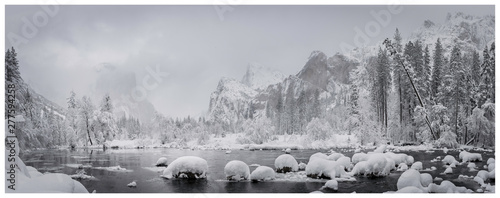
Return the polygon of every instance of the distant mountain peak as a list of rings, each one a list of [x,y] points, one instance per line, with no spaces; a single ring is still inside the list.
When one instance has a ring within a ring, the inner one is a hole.
[[[251,88],[256,90],[259,89],[264,89],[268,87],[270,85],[278,83],[282,81],[286,78],[286,76],[280,72],[264,66],[258,63],[253,62],[248,64],[246,72],[241,81],[241,83]]]

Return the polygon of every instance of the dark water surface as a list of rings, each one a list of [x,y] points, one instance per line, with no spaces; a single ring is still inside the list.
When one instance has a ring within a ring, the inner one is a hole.
[[[35,151],[21,156],[26,165],[35,167],[41,172],[58,172],[71,175],[83,169],[64,165],[65,164],[78,164],[91,165],[94,169],[84,166],[83,170],[89,175],[93,176],[98,180],[79,180],[91,193],[94,189],[98,193],[127,193],[131,192],[144,193],[273,193],[307,193],[319,190],[327,180],[309,179],[296,173],[291,175],[278,174],[278,180],[266,182],[230,182],[225,180],[224,169],[226,163],[232,160],[241,160],[249,165],[254,164],[264,165],[274,168],[274,160],[284,152],[276,150],[253,151],[241,150],[234,150],[228,155],[225,151],[215,150],[195,150],[161,149],[93,150],[82,150],[53,150]],[[209,167],[207,179],[195,180],[188,180],[178,179],[168,180],[161,177],[161,168],[157,168],[153,165],[161,156],[167,157],[169,163],[179,157],[188,155],[197,156],[207,160]],[[454,156],[458,161],[458,151],[450,151],[446,154],[439,150],[430,152],[418,151],[400,152],[414,156],[415,161],[422,161],[424,169],[434,166],[438,169],[434,171],[421,171],[421,173],[428,173],[435,177],[439,177],[452,182],[458,186],[464,186],[475,191],[480,186],[471,179],[458,178],[459,175],[475,176],[478,171],[470,172],[467,167],[467,162],[453,169],[454,173],[445,175],[439,174],[445,171],[442,161],[432,162],[430,161],[438,156],[443,157],[448,154]],[[370,178],[363,176],[355,176],[356,181],[345,181],[339,182],[339,190],[335,193],[377,193],[397,190],[396,183],[402,172],[392,172],[388,177]],[[324,150],[293,150],[291,154],[300,162],[307,162],[310,156],[317,152],[328,152]],[[488,152],[470,151],[481,153],[484,161],[475,163],[479,170],[484,170],[487,159],[494,156],[494,152]],[[96,167],[108,167],[117,165],[129,171],[112,171],[94,168]],[[341,149],[337,151],[349,157],[353,156],[353,151]],[[126,186],[132,181],[136,181],[137,187],[132,189]],[[334,191],[322,188],[321,192],[334,192]],[[293,180],[285,180],[290,176],[295,176]],[[250,171],[254,170],[256,166],[251,166]]]

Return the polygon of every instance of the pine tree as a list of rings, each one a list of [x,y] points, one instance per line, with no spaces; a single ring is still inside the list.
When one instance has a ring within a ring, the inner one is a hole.
[[[79,110],[80,124],[84,132],[85,130],[87,134],[87,138],[88,138],[86,142],[90,142],[90,145],[93,145],[92,138],[91,139],[92,127],[92,123],[94,107],[90,98],[83,96],[79,106]]]
[[[493,66],[491,62],[491,59],[488,48],[486,45],[483,51],[483,62],[481,66],[482,71],[481,72],[481,77],[480,92],[481,95],[478,106],[481,107],[488,99],[492,98],[492,93],[495,93],[492,89],[494,85],[494,70]]]
[[[10,50],[8,49],[5,56],[5,78],[7,82],[16,83],[22,82],[22,79],[20,75],[19,68],[19,62],[17,58],[17,54],[13,46]]]
[[[433,56],[433,65],[431,77],[431,86],[430,84],[431,90],[431,99],[435,101],[433,102],[436,104],[440,102],[436,100],[437,95],[439,91],[442,82],[442,72],[444,65],[444,51],[441,44],[440,39],[437,39]]]
[[[381,123],[387,129],[388,117],[387,109],[388,94],[390,87],[391,78],[390,77],[390,66],[388,57],[386,51],[379,48],[378,56],[377,58],[375,80],[372,92],[373,92],[373,100],[375,103],[376,108],[380,124]]]
[[[113,111],[113,106],[111,98],[109,94],[106,94],[103,99],[101,103],[101,112],[107,112],[112,113]]]

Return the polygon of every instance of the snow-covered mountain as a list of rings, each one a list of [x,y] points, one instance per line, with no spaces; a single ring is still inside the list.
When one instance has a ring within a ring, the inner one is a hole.
[[[247,68],[247,70],[241,81],[242,84],[246,85],[251,88],[256,90],[259,89],[263,89],[267,88],[267,86],[278,83],[282,81],[286,78],[286,76],[280,72],[278,71],[273,70],[270,68],[257,63],[250,63]]]
[[[479,16],[470,15],[460,12],[455,13],[448,13],[444,23],[440,24],[429,20],[424,21],[422,25],[411,34],[405,42],[419,40],[425,45],[429,45],[429,49],[434,49],[434,46],[438,38],[439,38],[446,52],[449,53],[455,44],[458,44],[463,51],[478,50],[482,51],[486,45],[490,45],[494,41],[495,33],[495,19],[493,15]]]

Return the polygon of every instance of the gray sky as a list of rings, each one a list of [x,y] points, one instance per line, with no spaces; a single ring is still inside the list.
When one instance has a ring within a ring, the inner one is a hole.
[[[363,31],[366,24],[376,21],[369,11],[387,10],[387,6],[231,6],[232,11],[225,12],[221,21],[214,6],[59,6],[57,13],[44,19],[40,13],[45,11],[39,6],[6,6],[6,49],[12,46],[9,36],[14,34],[22,36],[26,21],[33,21],[33,16],[40,16],[36,19],[42,23],[33,37],[18,45],[17,49],[22,77],[39,93],[64,106],[70,90],[74,90],[80,98],[83,95],[93,95],[98,98],[103,92],[120,90],[123,94],[135,86],[129,83],[136,81],[139,86],[148,75],[146,67],[156,68],[158,64],[160,71],[169,73],[157,87],[147,91],[147,99],[163,114],[174,117],[197,116],[208,109],[210,95],[216,88],[218,81],[222,77],[242,78],[249,62],[256,62],[282,72],[286,75],[296,74],[302,67],[313,50],[321,50],[330,56],[341,51],[340,44],[344,42],[353,45],[356,26]],[[407,37],[415,29],[422,25],[424,20],[429,19],[437,23],[444,22],[447,13],[460,11],[475,15],[494,14],[494,6],[472,6],[402,6],[402,12],[392,16],[389,25],[381,28],[380,33],[371,39],[372,44],[392,35],[397,26],[401,32],[403,37]]]

